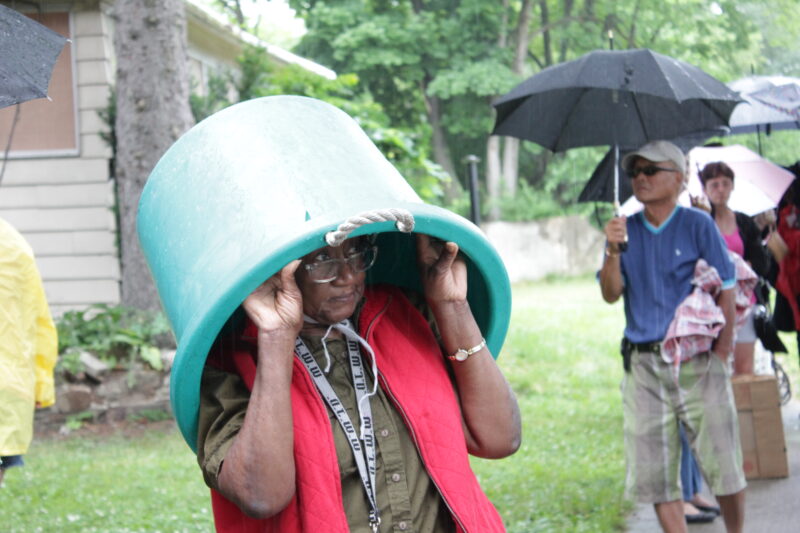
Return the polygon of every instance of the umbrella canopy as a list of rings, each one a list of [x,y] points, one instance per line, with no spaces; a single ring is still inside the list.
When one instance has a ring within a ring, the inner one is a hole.
[[[53,67],[67,39],[30,18],[16,11],[0,5],[0,68],[0,108],[47,96],[47,91]]]
[[[729,208],[752,216],[775,207],[794,178],[793,174],[785,169],[760,156],[742,145],[732,145],[719,147],[698,147],[690,150],[688,155],[690,172],[687,188],[680,196],[678,202],[682,205],[690,205],[690,196],[704,196],[702,184],[699,179],[699,171],[710,162],[723,161],[729,165],[735,174],[735,185],[729,200]],[[632,196],[622,205],[620,213],[629,215],[642,209],[642,205]]]
[[[771,88],[761,90],[752,94],[753,98],[757,99],[765,104],[788,114],[794,118],[800,121],[800,83],[795,82],[781,85]]]
[[[730,134],[758,133],[789,129],[800,129],[800,119],[765,103],[756,97],[756,93],[762,93],[762,96],[768,97],[764,91],[775,87],[793,83],[800,86],[800,79],[780,76],[750,76],[730,82],[728,86],[733,90],[739,92],[744,101],[735,108],[730,118]]]
[[[688,133],[726,127],[731,113],[741,99],[735,92],[697,67],[647,49],[612,51],[594,51],[572,61],[549,67],[529,78],[493,103],[497,113],[493,134],[511,136],[533,141],[555,152],[575,147],[603,145],[640,146],[651,140],[676,138]]]
[[[779,203],[785,192],[794,179],[794,175],[789,171],[741,145],[732,145],[717,147],[699,147],[692,149],[689,153],[689,164],[692,174],[698,173],[709,162],[722,161],[729,165],[734,172],[736,188],[744,181],[751,183],[764,193],[773,203],[773,207]]]

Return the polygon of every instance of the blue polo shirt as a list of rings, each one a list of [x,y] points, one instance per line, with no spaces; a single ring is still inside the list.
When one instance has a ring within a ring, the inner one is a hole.
[[[723,289],[732,288],[735,283],[735,269],[729,257],[725,243],[712,218],[705,212],[693,208],[677,207],[663,224],[656,228],[646,220],[643,211],[627,218],[628,247],[625,253],[621,254],[621,268],[624,284],[624,298],[626,321],[625,336],[634,343],[656,342],[664,338],[678,306],[692,291],[691,282],[698,259],[703,258],[710,265],[716,268],[723,282]]]

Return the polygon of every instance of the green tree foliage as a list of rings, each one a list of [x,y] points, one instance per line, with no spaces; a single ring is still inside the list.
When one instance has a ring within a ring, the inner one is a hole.
[[[443,195],[442,186],[450,177],[428,157],[429,140],[425,130],[421,132],[402,126],[392,126],[392,122],[380,103],[374,100],[370,94],[364,91],[358,77],[353,74],[341,74],[334,80],[328,80],[294,65],[276,66],[263,49],[249,46],[239,60],[242,70],[241,78],[234,82],[241,100],[273,95],[288,94],[307,96],[325,101],[341,109],[356,120],[380,150],[407,180],[424,201],[441,204]]]
[[[381,104],[392,123],[417,131],[428,130],[436,160],[443,164],[442,153],[459,162],[466,153],[484,154],[494,115],[490,102],[525,77],[558,62],[574,59],[590,50],[609,47],[609,30],[616,49],[648,47],[696,65],[726,82],[755,72],[797,74],[799,52],[796,19],[798,0],[781,0],[769,3],[762,0],[666,0],[658,3],[641,0],[537,0],[533,4],[526,63],[521,77],[514,76],[512,67],[515,27],[523,1],[488,2],[472,0],[288,0],[304,19],[308,30],[296,51],[342,72],[354,72],[377,103]],[[525,142],[520,153],[521,175],[536,192],[551,199],[551,214],[573,208],[578,193],[604,152],[602,148],[578,149],[554,156],[536,144]],[[436,151],[436,128],[442,128],[448,150]],[[735,142],[754,143],[749,137],[736,137]],[[537,201],[536,214],[548,211]],[[515,206],[513,217],[521,216]]]
[[[207,85],[201,93],[195,85],[190,95],[190,106],[195,122],[199,122],[214,113],[232,104],[228,97],[229,89],[232,83],[232,76],[228,73],[212,74],[208,78]]]
[[[296,50],[338,71],[355,72],[364,86],[383,106],[393,123],[416,129],[429,128],[433,138],[437,128],[442,128],[449,146],[448,154],[437,154],[437,162],[449,169],[466,154],[483,152],[486,134],[491,128],[493,117],[489,103],[491,98],[511,87],[516,80],[510,70],[511,53],[498,45],[506,14],[501,3],[478,0],[396,1],[334,0],[322,2],[290,1],[291,6],[304,16],[308,32]]]

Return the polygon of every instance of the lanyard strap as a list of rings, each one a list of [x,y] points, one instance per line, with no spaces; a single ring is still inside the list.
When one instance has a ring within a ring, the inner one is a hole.
[[[371,507],[369,521],[373,532],[377,532],[380,521],[376,490],[376,453],[370,401],[362,401],[368,394],[366,379],[357,339],[345,333],[348,355],[361,425],[361,440],[359,437],[346,410],[305,344],[299,336],[296,338],[295,353],[310,374],[319,392],[336,417],[348,440],[356,462],[360,478]],[[341,326],[351,331],[350,322],[346,321]]]

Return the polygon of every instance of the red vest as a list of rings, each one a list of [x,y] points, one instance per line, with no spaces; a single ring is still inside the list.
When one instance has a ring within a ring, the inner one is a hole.
[[[505,532],[501,518],[480,487],[470,467],[458,404],[442,354],[426,320],[408,301],[400,290],[389,286],[367,288],[366,298],[359,320],[358,331],[371,345],[376,355],[381,387],[404,417],[409,432],[416,444],[428,472],[452,513],[458,532],[471,533]],[[330,422],[323,402],[302,363],[295,357],[291,388],[294,431],[294,454],[296,474],[296,492],[289,505],[275,516],[261,520],[249,518],[217,491],[212,490],[212,504],[217,532],[229,533],[349,532],[342,499],[340,475]],[[254,344],[246,346],[237,342],[238,347],[225,354],[251,390],[255,379]],[[228,367],[217,356],[211,364]]]
[[[798,304],[798,295],[800,295],[800,232],[797,227],[790,225],[787,219],[792,216],[800,216],[800,212],[794,205],[787,205],[780,211],[778,230],[780,235],[787,244],[789,251],[781,263],[776,284],[776,288],[787,300],[791,308],[794,321],[795,330],[800,331],[800,308]]]

